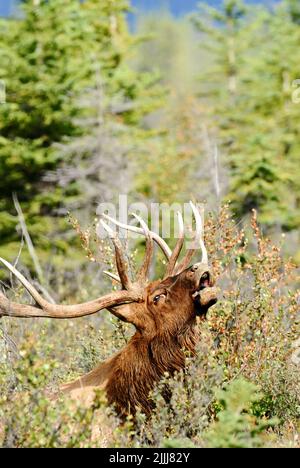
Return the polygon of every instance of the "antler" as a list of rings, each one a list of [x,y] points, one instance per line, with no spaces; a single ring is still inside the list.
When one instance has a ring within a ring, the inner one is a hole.
[[[4,316],[24,318],[43,318],[66,319],[77,318],[94,314],[104,309],[107,309],[128,303],[137,302],[141,302],[142,298],[138,293],[123,291],[119,291],[101,297],[92,301],[85,303],[73,305],[57,305],[46,302],[41,308],[33,306],[12,302],[0,292],[0,317]]]
[[[137,302],[142,302],[143,298],[141,290],[133,285],[130,281],[125,260],[122,249],[121,242],[109,227],[105,225],[105,229],[108,230],[113,240],[115,248],[118,271],[124,290],[114,292],[91,301],[84,303],[72,305],[58,305],[50,303],[43,298],[39,293],[14,266],[0,257],[0,262],[8,268],[11,272],[23,285],[35,301],[38,306],[25,305],[9,301],[1,292],[0,295],[0,316],[23,317],[23,318],[36,317],[44,317],[62,319],[76,318],[94,314],[104,309],[108,309],[128,303]]]
[[[196,224],[196,231],[195,238],[193,241],[195,248],[188,250],[185,255],[181,262],[175,269],[175,274],[178,274],[188,267],[194,256],[198,250],[198,245],[200,245],[202,253],[202,258],[201,262],[208,265],[208,255],[207,250],[205,246],[203,238],[204,234],[204,220],[202,223],[202,218],[198,208],[194,204],[194,203],[190,201],[190,205],[192,209]]]
[[[142,218],[135,214],[132,215],[140,222],[144,234],[146,238],[146,252],[143,264],[142,265],[138,274],[138,282],[142,285],[144,284],[148,277],[149,272],[151,264],[154,249],[153,246],[153,240],[151,236],[151,234],[147,225],[143,220]]]
[[[153,239],[161,249],[165,256],[168,261],[173,253],[165,241],[156,233],[152,231],[149,231],[152,239]],[[111,217],[105,214],[102,214],[102,217],[111,222],[115,225],[125,230],[144,235],[144,230],[135,226],[129,225],[122,223]]]
[[[145,256],[144,261],[138,273],[136,285],[144,286],[144,285],[147,280],[153,254],[153,241],[152,234],[149,229],[147,225],[142,218],[137,215],[133,213],[132,215],[138,220],[142,227],[143,228],[136,228],[140,232],[146,237],[146,252]],[[126,263],[123,256],[120,252],[122,250],[121,243],[116,233],[102,220],[99,221],[108,234],[112,240],[116,248],[116,252],[119,256],[119,260],[117,257],[117,267],[119,274],[119,278],[118,276],[104,270],[104,274],[105,274],[114,280],[122,283],[123,287],[125,286],[125,282],[132,287],[131,281],[128,276],[128,272]],[[116,221],[106,215],[104,216],[112,221]]]
[[[120,240],[115,232],[102,220],[100,222],[109,235],[115,247],[116,261],[119,276],[106,272],[113,279],[121,282],[123,290],[114,292],[85,303],[70,305],[61,305],[53,304],[45,300],[39,293],[14,266],[0,257],[0,261],[23,285],[35,301],[37,306],[21,304],[9,301],[0,291],[0,316],[7,316],[28,318],[29,317],[44,317],[61,319],[76,318],[94,314],[106,308],[119,317],[118,306],[130,303],[143,301],[142,288],[147,279],[153,254],[153,240],[159,245],[168,260],[166,277],[179,273],[188,267],[194,255],[198,249],[197,245],[201,245],[202,253],[202,263],[208,264],[208,257],[203,238],[203,225],[200,213],[194,204],[190,202],[196,222],[195,248],[189,249],[181,262],[177,264],[184,242],[184,226],[182,216],[179,212],[177,213],[179,226],[179,237],[173,252],[159,235],[151,231],[143,220],[138,215],[132,215],[140,222],[141,228],[120,223],[106,215],[102,215],[116,225],[127,230],[143,234],[146,238],[146,253],[144,261],[138,275],[137,282],[131,282],[128,267]]]
[[[203,239],[204,229],[201,215],[198,209],[192,201],[190,203],[196,224],[196,232],[194,240],[193,240],[195,247],[188,250],[178,266],[177,262],[183,247],[184,241],[184,225],[182,216],[180,212],[177,213],[179,228],[179,233],[177,242],[173,252],[171,250],[164,240],[156,233],[148,229],[143,220],[136,215],[134,215],[139,221],[143,228],[139,228],[135,226],[124,224],[105,214],[102,215],[105,219],[110,221],[115,225],[125,230],[141,234],[147,237],[151,236],[152,240],[156,242],[163,252],[168,261],[165,278],[175,274],[178,274],[188,267],[197,251],[199,246],[201,247],[202,255],[202,263],[208,264],[208,255]],[[109,276],[115,280],[119,281],[119,278],[108,272],[104,272]],[[145,225],[146,229],[147,234],[145,234]]]
[[[176,267],[177,261],[179,257],[183,247],[184,241],[184,233],[185,235],[183,218],[180,212],[178,211],[177,213],[179,229],[178,238],[176,245],[173,251],[168,263],[166,272],[165,277],[166,278],[172,275],[173,274]]]
[[[122,285],[124,289],[128,289],[132,288],[132,283],[129,276],[128,268],[126,260],[123,251],[122,245],[116,233],[102,220],[99,221],[108,234],[114,244],[116,256],[116,262],[120,280]]]

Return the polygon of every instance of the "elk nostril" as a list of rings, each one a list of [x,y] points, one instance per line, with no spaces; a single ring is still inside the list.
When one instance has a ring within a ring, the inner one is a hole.
[[[198,265],[194,265],[191,269],[193,273],[194,272],[198,270]]]

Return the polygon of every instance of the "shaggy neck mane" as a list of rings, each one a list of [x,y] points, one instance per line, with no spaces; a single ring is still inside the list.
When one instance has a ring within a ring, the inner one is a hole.
[[[185,325],[182,329],[177,330],[173,329],[162,332],[147,340],[138,331],[132,338],[126,347],[115,358],[113,378],[109,379],[106,385],[106,390],[109,397],[109,403],[114,404],[117,411],[121,416],[129,413],[134,414],[136,405],[145,413],[149,414],[153,408],[153,404],[149,398],[149,393],[163,376],[166,371],[171,375],[185,367],[185,353],[195,354],[195,347],[197,339],[196,327],[196,319],[192,319],[190,323]]]

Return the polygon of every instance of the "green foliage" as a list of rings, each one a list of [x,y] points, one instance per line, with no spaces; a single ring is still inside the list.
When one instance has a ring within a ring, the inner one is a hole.
[[[299,318],[298,314],[299,292],[295,288],[296,281],[294,266],[284,263],[279,248],[261,235],[255,216],[252,220],[252,235],[247,239],[229,217],[228,207],[223,207],[216,221],[212,216],[207,221],[207,246],[214,270],[222,288],[219,302],[209,312],[207,321],[199,321],[199,341],[195,358],[188,355],[186,369],[172,376],[167,374],[152,392],[151,398],[156,405],[150,420],[138,411],[134,422],[131,416],[122,426],[106,407],[103,396],[99,394],[92,407],[78,406],[63,398],[53,398],[61,383],[65,383],[90,370],[124,346],[133,330],[130,326],[108,318],[109,314],[73,321],[29,320],[22,323],[5,318],[1,320],[0,337],[1,359],[0,374],[1,387],[0,416],[0,441],[3,446],[29,447],[100,446],[123,447],[251,447],[296,446],[299,427],[300,394],[299,369],[292,363],[293,343],[299,335]],[[85,300],[89,294],[89,275],[80,277],[79,301]],[[12,291],[10,296],[21,302],[25,300],[18,291]]]
[[[292,263],[284,258],[286,252],[295,254],[294,238],[299,228],[299,104],[292,102],[293,81],[300,78],[299,52],[300,16],[298,0],[281,0],[271,10],[247,5],[243,0],[224,0],[222,8],[215,9],[203,4],[193,18],[195,32],[186,18],[176,20],[166,13],[138,19],[138,35],[129,34],[126,21],[129,2],[121,0],[40,0],[26,0],[20,17],[0,20],[0,80],[6,81],[6,104],[0,104],[0,255],[10,260],[19,253],[21,233],[11,195],[16,192],[41,263],[52,266],[45,272],[55,299],[68,303],[87,301],[100,289],[112,286],[99,280],[99,262],[114,266],[111,249],[95,240],[94,225],[82,228],[74,217],[70,219],[79,239],[68,228],[66,210],[74,212],[83,223],[91,223],[99,200],[112,201],[117,193],[130,193],[130,199],[172,203],[194,198],[206,201],[219,214],[206,216],[206,243],[212,265],[222,291],[218,304],[210,310],[207,321],[199,323],[200,338],[196,357],[187,356],[187,369],[172,376],[166,375],[150,395],[156,407],[149,421],[142,413],[120,425],[100,393],[89,409],[55,395],[60,384],[80,376],[123,347],[133,329],[103,313],[98,317],[64,322],[0,320],[0,446],[7,447],[228,447],[295,447],[299,445],[300,390],[299,369],[291,360],[294,340],[299,337],[299,277]],[[290,230],[290,237],[279,237],[284,250],[262,235],[254,212],[250,228],[245,221],[254,207],[265,232],[277,238]],[[21,302],[29,300],[21,288],[12,283],[9,298]],[[242,220],[246,231],[239,230],[229,213],[234,211]],[[24,247],[21,259],[23,265],[32,263]],[[231,206],[220,207],[221,197],[232,199]],[[83,268],[83,254],[91,261]],[[214,160],[218,145],[220,160]]]
[[[250,448],[261,447],[263,444],[263,440],[260,435],[267,428],[276,424],[278,420],[261,420],[255,417],[251,410],[252,404],[261,400],[262,396],[255,385],[241,378],[239,378],[227,386],[225,390],[217,390],[216,397],[223,408],[217,415],[217,420],[204,436],[210,447],[219,448]]]
[[[241,0],[223,1],[223,8],[219,10],[203,7],[201,14],[195,17],[195,23],[202,32],[209,48],[210,60],[204,70],[198,89],[203,100],[207,105],[210,131],[217,133],[229,174],[229,192],[228,197],[233,203],[233,207],[238,216],[245,216],[251,208],[258,208],[261,221],[269,228],[275,227],[290,230],[299,228],[299,186],[296,174],[299,163],[299,109],[292,99],[293,83],[300,74],[296,51],[300,32],[295,4],[291,2],[282,2],[273,9],[249,8]],[[217,117],[217,129],[214,122]]]
[[[134,62],[137,70],[150,72],[154,69],[159,75],[161,81],[170,91],[175,99],[193,93],[196,88],[196,77],[200,70],[201,66],[201,58],[195,62],[195,55],[201,54],[197,46],[197,35],[193,28],[188,18],[175,19],[167,10],[154,12],[146,16],[141,16],[137,18],[137,31],[140,37],[144,39],[140,46]]]
[[[60,205],[61,193],[56,188],[41,191],[41,179],[47,170],[53,170],[59,162],[59,156],[52,146],[54,142],[60,142],[64,138],[74,136],[78,131],[73,120],[81,114],[76,99],[90,71],[85,67],[79,66],[83,59],[83,51],[79,44],[83,33],[84,19],[75,2],[55,0],[54,2],[41,2],[39,8],[34,7],[34,2],[29,1],[24,4],[25,20],[1,20],[1,59],[0,75],[7,85],[6,103],[0,107],[1,119],[0,175],[7,182],[1,185],[1,230],[4,236],[1,240],[7,243],[19,239],[14,229],[16,220],[11,198],[13,192],[17,192],[30,222],[30,231],[34,239],[41,235],[41,213],[46,228],[48,224],[47,215]],[[78,29],[73,26],[78,21]],[[22,41],[17,40],[22,36]]]
[[[17,243],[21,239],[15,210],[11,195],[16,192],[23,209],[28,229],[42,261],[46,261],[50,252],[64,254],[71,243],[65,233],[68,227],[65,218],[67,206],[79,207],[83,190],[78,173],[81,166],[86,181],[89,176],[90,187],[96,177],[94,171],[86,173],[86,167],[93,165],[91,144],[84,145],[84,138],[95,131],[81,122],[96,120],[95,126],[99,128],[101,118],[99,108],[117,108],[125,102],[125,109],[113,115],[112,110],[106,112],[105,119],[115,124],[105,136],[106,145],[115,145],[116,126],[129,125],[135,129],[134,136],[128,131],[130,138],[137,138],[137,132],[141,118],[155,106],[159,90],[155,90],[155,79],[150,73],[140,74],[129,68],[128,61],[135,43],[127,31],[126,17],[128,4],[122,0],[90,0],[83,2],[68,0],[41,1],[38,5],[32,0],[21,3],[23,12],[19,19],[2,19],[0,25],[1,34],[0,47],[1,60],[0,69],[0,79],[6,83],[6,103],[0,105],[0,178],[6,182],[0,188],[0,221],[1,239],[0,252],[10,260],[17,255]],[[68,177],[67,183],[54,177],[61,167],[70,169],[75,167],[74,176]],[[99,140],[105,138],[99,133],[95,145],[99,148]],[[105,90],[105,96],[95,94],[100,88]],[[110,158],[111,155],[99,154],[98,159]],[[29,263],[28,253],[24,255],[24,262]],[[83,148],[80,161],[78,157],[79,148]],[[72,148],[65,152],[65,145]],[[109,102],[101,103],[102,97]],[[120,170],[112,167],[111,172]],[[92,90],[94,95],[90,104]]]
[[[163,448],[195,448],[194,444],[188,439],[166,439],[163,444]]]
[[[270,446],[283,445],[297,446],[297,430],[299,418],[300,386],[298,368],[291,363],[292,343],[299,334],[299,317],[297,313],[298,292],[293,289],[295,278],[292,265],[284,265],[279,249],[261,235],[254,216],[252,222],[252,235],[248,240],[229,218],[226,207],[221,210],[217,221],[210,220],[206,228],[209,233],[206,241],[209,249],[209,254],[217,276],[223,277],[222,299],[210,312],[206,323],[199,323],[200,340],[196,357],[188,360],[187,368],[173,377],[167,376],[153,393],[156,409],[147,425],[141,417],[132,446],[175,444],[182,446],[189,441],[196,447],[215,446]],[[256,251],[252,252],[253,241],[257,244]],[[289,426],[294,428],[290,434]]]
[[[54,382],[58,383],[59,376],[62,371],[58,362],[50,358],[51,350],[44,335],[36,342],[32,334],[28,333],[20,353],[20,360],[14,362],[12,366],[2,366],[0,373],[0,387],[1,391],[0,404],[0,446],[5,447],[40,448],[87,448],[93,446],[93,430],[99,427],[105,435],[104,423],[108,432],[108,424],[104,417],[110,418],[106,405],[106,399],[101,391],[96,393],[93,404],[88,407],[84,407],[59,395],[49,391],[45,392],[45,385],[50,391],[49,382],[53,386]],[[116,424],[112,418],[110,429]]]

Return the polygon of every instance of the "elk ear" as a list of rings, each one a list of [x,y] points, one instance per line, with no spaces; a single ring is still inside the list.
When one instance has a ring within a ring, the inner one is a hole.
[[[138,322],[136,314],[136,308],[137,306],[131,303],[132,304],[125,304],[120,306],[108,308],[109,311],[119,319],[124,322],[130,323],[138,327]]]

